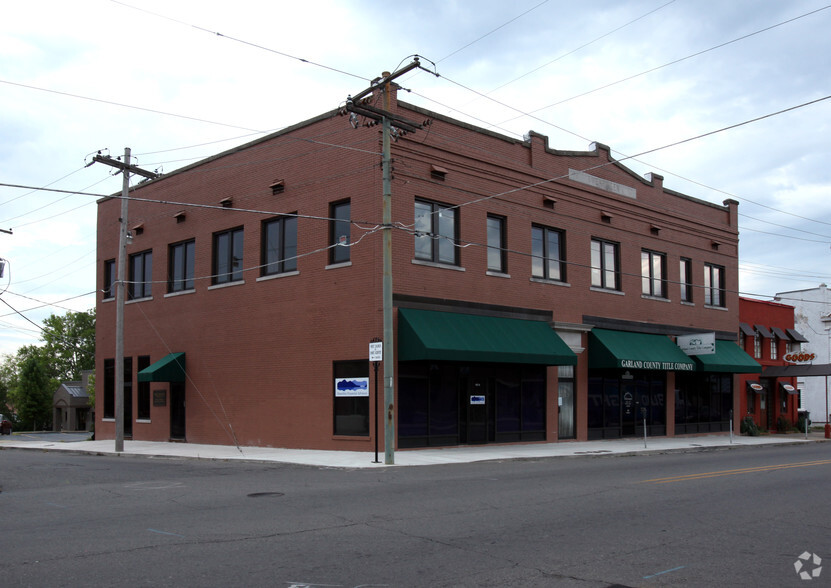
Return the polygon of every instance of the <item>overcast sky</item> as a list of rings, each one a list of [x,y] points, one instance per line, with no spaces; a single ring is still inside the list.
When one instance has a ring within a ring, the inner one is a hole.
[[[330,110],[385,71],[393,71],[417,54],[442,76],[407,74],[399,99],[518,138],[531,130],[547,135],[552,148],[586,150],[594,140],[611,146],[615,156],[640,175],[652,171],[665,176],[664,187],[719,204],[729,197],[740,201],[740,294],[769,300],[776,293],[831,283],[831,98],[831,29],[831,0],[647,0],[579,2],[558,0],[306,1],[30,0],[5,4],[0,22],[0,183],[107,195],[121,190],[121,178],[105,165],[84,166],[100,148],[117,157],[129,146],[138,166],[166,172]],[[94,308],[96,196],[0,187],[0,230],[0,257],[9,262],[0,287],[0,354],[40,341],[39,324],[51,314]],[[657,149],[736,125],[740,126],[663,149]]]

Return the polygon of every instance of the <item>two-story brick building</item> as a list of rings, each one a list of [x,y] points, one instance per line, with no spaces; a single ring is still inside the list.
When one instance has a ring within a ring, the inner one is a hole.
[[[736,374],[760,369],[735,343],[739,327],[737,203],[712,204],[665,188],[661,175],[639,176],[611,157],[609,147],[596,143],[587,151],[558,151],[537,133],[518,141],[399,101],[393,89],[388,108],[400,118],[427,123],[421,130],[400,137],[392,146],[392,282],[395,319],[395,417],[398,447],[500,442],[608,438],[640,434],[643,421],[654,436],[727,430],[729,410],[739,410]],[[131,190],[128,300],[125,310],[125,433],[135,439],[330,449],[371,450],[376,415],[367,343],[383,334],[381,126],[357,126],[333,111],[139,185]],[[114,436],[115,265],[121,202],[115,198],[99,201],[98,233],[99,293],[97,306],[98,438]],[[674,343],[675,336],[715,332],[715,354],[691,358]]]

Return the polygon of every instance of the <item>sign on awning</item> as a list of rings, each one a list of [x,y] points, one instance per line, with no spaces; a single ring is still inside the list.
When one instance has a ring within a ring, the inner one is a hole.
[[[678,336],[676,342],[679,348],[688,355],[711,355],[716,353],[715,333],[713,332],[688,335],[682,335]]]

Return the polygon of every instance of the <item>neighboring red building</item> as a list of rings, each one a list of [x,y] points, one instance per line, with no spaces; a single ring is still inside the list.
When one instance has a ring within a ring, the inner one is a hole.
[[[392,144],[392,284],[395,325],[394,415],[398,447],[637,436],[644,420],[651,436],[727,431],[730,411],[739,409],[737,373],[761,369],[736,344],[739,320],[737,203],[712,204],[665,188],[659,174],[643,178],[610,157],[610,148],[596,143],[590,151],[558,151],[537,133],[518,141],[402,102],[377,90],[372,99],[402,119],[430,124]],[[368,342],[383,335],[381,126],[353,126],[334,111],[134,187],[130,204],[129,299],[125,311],[125,433],[134,439],[369,451],[388,407],[373,408]],[[115,269],[121,202],[115,197],[98,202],[97,386],[96,437],[114,436]],[[676,336],[714,332],[716,354],[690,358],[675,343]]]
[[[740,337],[744,350],[765,368],[761,375],[742,375],[740,381],[740,418],[752,417],[756,425],[764,430],[784,432],[796,425],[798,419],[799,399],[796,377],[765,377],[766,368],[791,365],[795,362],[785,361],[789,353],[798,352],[804,338],[794,330],[794,308],[785,304],[756,300],[742,297],[739,301],[740,317]]]

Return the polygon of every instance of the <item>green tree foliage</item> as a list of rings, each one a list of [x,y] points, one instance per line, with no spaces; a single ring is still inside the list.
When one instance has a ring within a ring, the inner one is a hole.
[[[51,424],[53,385],[47,373],[45,361],[40,348],[29,346],[18,351],[18,370],[16,386],[10,390],[10,396],[16,410],[19,427],[32,430],[49,428]]]
[[[50,376],[60,381],[80,380],[82,370],[94,370],[95,358],[95,310],[90,310],[85,312],[76,312],[70,311],[62,316],[52,315],[44,321],[44,328],[42,339],[45,343],[45,351],[50,363]]]
[[[43,346],[32,345],[21,347],[15,355],[5,355],[0,363],[0,412],[6,414],[6,405],[11,405],[17,417],[16,429],[49,428],[52,416],[52,399],[54,392],[62,381],[81,380],[81,371],[94,369],[95,329],[95,311],[91,310],[86,312],[69,312],[62,316],[52,315],[44,321]]]

